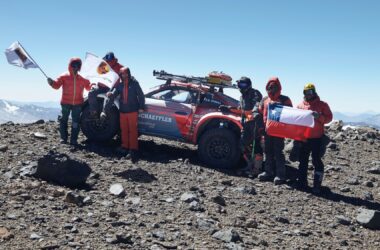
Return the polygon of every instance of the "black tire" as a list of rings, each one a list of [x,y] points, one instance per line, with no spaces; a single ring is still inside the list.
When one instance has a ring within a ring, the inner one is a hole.
[[[112,139],[116,135],[119,130],[119,113],[115,106],[113,107],[107,116],[107,118],[104,122],[98,119],[91,119],[90,114],[89,105],[86,105],[82,111],[81,120],[81,128],[83,133],[90,141],[94,141],[99,142],[106,141]]]
[[[238,136],[228,129],[224,128],[214,128],[206,131],[201,137],[199,141],[198,148],[198,153],[199,157],[203,162],[209,166],[216,168],[234,168],[237,164],[239,160],[240,156],[240,152],[238,142]]]

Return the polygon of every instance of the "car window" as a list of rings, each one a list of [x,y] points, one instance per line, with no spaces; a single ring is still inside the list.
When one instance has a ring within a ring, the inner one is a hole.
[[[173,96],[171,99],[174,101],[182,103],[188,103],[190,100],[190,93],[187,91],[179,91],[179,93]]]
[[[167,90],[161,91],[152,95],[151,98],[158,99],[163,99],[161,100],[170,99],[174,94],[173,95],[172,90],[168,89],[170,90]]]
[[[192,92],[187,90],[181,89],[169,89],[158,92],[152,95],[151,98],[157,99],[182,103],[187,103],[189,104],[196,101],[196,92]]]

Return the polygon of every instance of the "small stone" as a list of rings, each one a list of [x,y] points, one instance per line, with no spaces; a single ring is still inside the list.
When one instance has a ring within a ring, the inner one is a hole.
[[[67,192],[65,197],[64,200],[65,202],[74,204],[78,206],[82,206],[83,204],[84,197],[71,191],[70,191],[68,192]]]
[[[35,240],[40,239],[43,237],[35,233],[33,233],[30,235],[30,239]]]
[[[234,229],[230,228],[232,229],[223,230],[215,232],[215,233],[211,236],[217,239],[221,240],[228,243],[230,242],[234,242],[241,241],[240,235]]]
[[[14,179],[15,178],[15,174],[12,169],[11,171],[9,171],[3,174],[5,178],[6,177],[8,179]]]
[[[141,198],[139,197],[133,197],[126,199],[126,203],[134,205],[139,205],[141,200]]]
[[[367,200],[374,200],[373,194],[370,192],[365,192],[364,195],[364,199]]]
[[[226,206],[226,202],[223,196],[219,195],[212,197],[212,200],[213,202],[222,206]]]
[[[359,213],[356,218],[357,222],[367,228],[374,229],[380,229],[380,211],[375,210],[363,209],[359,209]]]
[[[37,132],[33,134],[35,138],[40,139],[47,139],[47,136],[44,134],[40,132]]]
[[[115,183],[117,184],[112,184],[109,190],[112,195],[113,193],[113,195],[121,197],[125,195],[125,191],[123,187],[120,183]]]
[[[8,150],[8,146],[6,145],[0,145],[0,152],[6,152]]]
[[[351,224],[351,220],[348,218],[342,215],[339,215],[335,217],[338,223],[342,224],[343,225],[349,225]]]
[[[181,201],[188,203],[190,203],[194,201],[199,201],[199,200],[195,194],[191,193],[183,193],[180,198]]]
[[[370,188],[374,187],[374,183],[370,181],[365,181],[363,184],[368,187],[372,187]]]
[[[0,227],[0,239],[4,240],[8,240],[15,237],[14,236],[14,235],[8,231],[8,229],[4,227]]]
[[[257,228],[258,226],[258,224],[256,220],[252,219],[248,219],[246,223],[246,227],[249,228]]]
[[[284,217],[277,216],[276,215],[275,220],[281,223],[288,224],[290,223],[288,219]]]
[[[359,183],[359,181],[357,177],[355,177],[348,179],[346,182],[347,184],[352,185],[358,185]]]
[[[352,190],[348,187],[344,187],[339,190],[344,193],[349,192]]]

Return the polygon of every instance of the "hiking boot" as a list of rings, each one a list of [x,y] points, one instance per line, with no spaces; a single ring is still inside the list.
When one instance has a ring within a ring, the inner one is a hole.
[[[70,145],[75,147],[79,146],[78,142],[76,140],[74,141],[70,141]]]
[[[116,152],[122,156],[126,157],[130,157],[130,154],[128,149],[122,147],[118,147],[116,150]]]
[[[271,181],[273,180],[273,176],[267,173],[268,172],[264,172],[258,175],[258,177],[259,181]]]
[[[284,179],[279,178],[281,177],[275,177],[274,180],[274,185],[281,185],[286,183],[286,180]]]
[[[130,157],[132,161],[132,163],[136,163],[139,159],[138,151],[136,150],[131,150],[130,153]]]

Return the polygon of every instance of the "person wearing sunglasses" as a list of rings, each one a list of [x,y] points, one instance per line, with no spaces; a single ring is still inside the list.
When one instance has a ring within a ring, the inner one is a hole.
[[[82,105],[84,101],[83,95],[84,89],[90,90],[90,82],[79,75],[78,72],[80,71],[82,63],[80,58],[71,58],[68,67],[68,71],[64,73],[55,80],[49,78],[47,79],[48,83],[52,88],[57,89],[62,87],[61,110],[61,115],[59,118],[60,128],[59,126],[60,138],[61,138],[60,142],[66,144],[68,139],[68,122],[70,113],[71,113],[72,123],[71,129],[70,144],[74,146],[78,145],[77,141],[80,130],[80,116],[82,109]]]
[[[246,167],[243,169],[243,173],[250,177],[254,177],[258,175],[262,167],[262,160],[263,150],[260,143],[261,131],[263,128],[262,116],[258,113],[258,106],[262,98],[262,94],[257,90],[252,87],[252,83],[250,78],[246,77],[242,77],[237,81],[237,85],[241,93],[240,102],[240,106],[242,117],[241,123],[243,128],[241,132],[241,137],[240,142],[242,150],[243,156],[247,163]]]
[[[265,160],[264,172],[259,175],[258,177],[260,181],[274,181],[274,185],[280,185],[286,183],[285,157],[283,152],[284,146],[284,138],[272,136],[266,134],[264,138],[264,142]],[[274,77],[269,79],[266,85],[267,96],[263,98],[260,104],[260,111],[263,115],[264,124],[266,124],[268,115],[267,113],[268,109],[268,105],[271,103],[278,103],[282,105],[292,107],[292,103],[289,97],[281,94],[282,87],[278,77]]]
[[[299,188],[305,189],[308,187],[307,176],[308,165],[310,153],[312,157],[312,163],[314,167],[313,189],[311,190],[316,194],[320,194],[324,172],[324,165],[322,161],[322,157],[325,143],[323,143],[324,129],[324,124],[331,122],[333,116],[329,106],[326,102],[321,101],[316,91],[315,85],[313,83],[309,83],[304,86],[303,95],[304,93],[304,100],[296,108],[307,110],[311,110],[315,120],[315,124],[311,131],[310,138],[303,142],[299,142],[299,159],[298,182]]]

